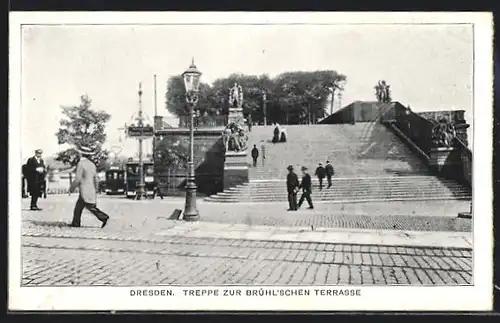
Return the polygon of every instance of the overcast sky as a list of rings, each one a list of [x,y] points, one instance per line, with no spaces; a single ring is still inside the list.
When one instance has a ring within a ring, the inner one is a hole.
[[[139,81],[143,86],[143,107],[152,120],[153,112],[153,75],[157,74],[159,114],[169,117],[164,104],[165,85],[169,76],[182,73],[189,65],[193,55],[205,83],[236,72],[255,75],[266,74],[272,76],[287,71],[333,69],[347,76],[347,82],[342,102],[344,106],[355,100],[375,100],[373,87],[379,79],[385,79],[391,86],[393,99],[410,106],[415,111],[446,110],[466,110],[466,118],[472,125],[472,68],[473,54],[472,27],[464,25],[279,25],[226,25],[214,26],[180,25],[170,26],[43,26],[23,27],[22,78],[23,156],[29,156],[35,148],[43,148],[47,156],[59,150],[55,135],[60,117],[60,106],[78,104],[80,95],[87,94],[91,97],[95,109],[105,110],[112,116],[108,126],[108,147],[119,144],[119,127],[128,122],[137,109],[137,91]],[[134,154],[137,147],[136,141],[126,140],[122,154]]]

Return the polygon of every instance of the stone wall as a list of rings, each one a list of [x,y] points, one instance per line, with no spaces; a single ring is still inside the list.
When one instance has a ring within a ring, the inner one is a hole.
[[[467,135],[466,130],[469,126],[464,118],[464,111],[447,111],[425,112],[415,113],[408,108],[400,104],[395,104],[394,108],[395,114],[395,120],[393,123],[403,134],[406,140],[410,140],[414,144],[422,151],[426,154],[427,161],[431,169],[435,171],[438,176],[455,180],[465,185],[472,186],[472,153],[467,144]],[[432,130],[436,123],[443,118],[454,124],[458,139],[454,141],[453,147],[445,148],[440,148],[434,147],[432,140]]]
[[[423,151],[429,156],[432,146],[432,129],[434,125],[431,121],[413,112],[408,108],[398,103],[394,105],[395,121],[395,125],[411,140]]]
[[[439,122],[439,120],[444,119],[453,124],[455,128],[457,135],[467,147],[469,143],[468,140],[467,130],[469,127],[465,119],[465,110],[450,110],[448,111],[436,111],[418,112],[417,114],[422,117],[428,120],[435,122]]]
[[[222,191],[223,185],[224,159],[224,149],[221,136],[222,129],[216,128],[211,129],[195,130],[194,143],[194,161],[196,181],[199,195],[209,195]],[[187,170],[183,167],[172,168],[168,165],[162,164],[156,158],[155,163],[155,173],[165,195],[181,195],[185,192],[184,188],[186,180],[186,174]],[[156,141],[158,142],[168,136],[175,136],[182,139],[184,145],[188,145],[189,141],[189,129],[184,129],[175,128],[156,131]]]

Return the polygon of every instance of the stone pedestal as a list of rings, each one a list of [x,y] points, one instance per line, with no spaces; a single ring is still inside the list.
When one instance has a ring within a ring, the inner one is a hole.
[[[462,218],[471,219],[472,217],[472,202],[471,200],[470,208],[468,212],[459,212],[458,214],[458,218]]]
[[[237,124],[243,125],[244,123],[243,109],[241,108],[230,108],[229,110],[228,119],[228,123],[233,123],[233,122]]]
[[[238,152],[230,151],[225,152],[224,173],[223,186],[224,190],[228,189],[228,188],[248,182],[249,176],[249,169],[247,155],[247,150]]]
[[[470,125],[465,123],[455,124],[456,137],[457,136],[468,148],[469,144],[468,139],[467,130],[470,126]]]
[[[455,158],[450,158],[457,150],[456,148],[446,147],[441,147],[437,148],[432,148],[430,152],[429,165],[439,173],[441,173],[445,167],[456,166],[460,166],[460,160],[455,160]]]

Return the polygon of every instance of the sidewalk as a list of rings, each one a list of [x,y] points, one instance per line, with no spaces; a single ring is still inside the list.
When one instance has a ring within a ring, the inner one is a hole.
[[[472,249],[472,232],[440,232],[385,230],[347,229],[337,228],[291,227],[253,226],[241,224],[224,224],[200,222],[193,223],[178,221],[173,221],[174,223],[171,227],[158,233],[163,236],[179,236],[197,238],[232,239],[291,242],[326,243],[362,245],[423,247],[432,248],[449,248]]]
[[[396,202],[352,204],[317,204],[314,210],[301,209],[297,212],[287,212],[287,203],[240,203],[232,204],[203,202],[199,200],[196,204],[200,214],[200,222],[231,224],[242,224],[250,226],[299,227],[387,230],[420,231],[471,232],[472,224],[471,219],[457,219],[458,212],[469,210],[470,202],[444,201]],[[151,226],[162,225],[164,219],[168,218],[175,209],[184,210],[184,198],[172,198],[136,201],[117,197],[100,197],[97,205],[111,216],[107,228],[118,231],[125,230],[141,229],[145,224]],[[23,200],[23,220],[30,220],[59,221],[70,222],[77,195],[50,197],[39,202],[42,212],[32,212],[28,210],[29,200]],[[86,212],[82,216],[82,225],[87,226],[98,226],[98,221]]]
[[[85,286],[104,285],[113,286],[184,285],[222,285],[226,284],[263,285],[466,285],[472,284],[472,232],[448,227],[443,231],[431,231],[427,228],[438,222],[430,222],[433,218],[446,223],[456,218],[448,216],[429,215],[425,217],[410,214],[402,216],[406,227],[423,227],[420,231],[401,229],[382,230],[357,228],[363,226],[392,227],[395,219],[382,214],[384,205],[372,212],[379,215],[340,215],[326,208],[317,212],[286,212],[281,205],[243,205],[231,207],[198,203],[202,221],[188,222],[167,219],[175,208],[182,209],[183,201],[125,201],[101,198],[98,205],[112,216],[107,226],[101,230],[99,221],[87,213],[83,215],[81,228],[69,227],[75,197],[68,198],[48,199],[39,204],[44,210],[39,212],[22,211],[22,284],[28,286]]]

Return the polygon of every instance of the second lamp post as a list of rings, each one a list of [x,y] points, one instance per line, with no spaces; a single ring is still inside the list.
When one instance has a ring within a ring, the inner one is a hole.
[[[190,154],[188,164],[188,170],[186,188],[186,194],[185,207],[183,219],[186,221],[195,221],[199,220],[199,214],[196,205],[196,192],[197,188],[195,180],[194,157],[194,111],[198,100],[198,96],[201,73],[194,64],[194,58],[189,68],[182,74],[184,81],[186,92],[186,100],[189,107],[189,118],[190,140]]]

